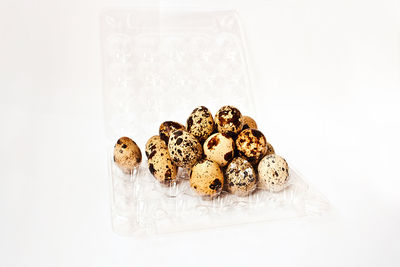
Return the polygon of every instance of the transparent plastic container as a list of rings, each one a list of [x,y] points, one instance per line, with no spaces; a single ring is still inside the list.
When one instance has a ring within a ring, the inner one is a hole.
[[[164,121],[171,120],[185,124],[187,118],[194,108],[201,105],[207,106],[214,115],[222,105],[233,105],[240,109],[242,114],[251,116],[257,120],[263,114],[256,114],[249,73],[246,44],[238,15],[233,11],[198,11],[153,8],[111,9],[104,12],[101,17],[105,122],[108,139],[109,159],[109,174],[111,182],[111,209],[113,230],[124,235],[142,235],[174,232],[255,222],[308,216],[320,214],[329,209],[329,205],[321,195],[311,189],[290,163],[290,184],[283,192],[275,193],[259,190],[246,197],[238,197],[223,191],[220,196],[211,200],[206,200],[195,194],[189,186],[187,170],[179,169],[179,178],[177,183],[169,187],[161,185],[149,172],[145,156],[140,167],[130,175],[124,174],[113,162],[113,146],[118,138],[124,136],[131,137],[140,147],[144,157],[144,145],[151,136],[158,134],[159,125]],[[279,155],[279,144],[273,144],[276,149]]]

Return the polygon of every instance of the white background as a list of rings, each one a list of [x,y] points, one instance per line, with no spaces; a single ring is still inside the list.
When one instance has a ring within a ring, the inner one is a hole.
[[[330,201],[336,211],[330,218],[266,223],[141,239],[121,237],[113,233],[110,224],[109,197],[102,104],[101,67],[99,36],[99,14],[104,6],[134,6],[133,1],[22,1],[0,0],[0,266],[206,266],[210,265],[257,266],[400,266],[400,182],[399,167],[400,107],[400,0],[274,1],[187,1],[182,4],[177,1],[161,2],[161,6],[197,6],[238,10],[242,18],[248,40],[257,98],[258,122],[261,128],[268,128],[269,139]]]

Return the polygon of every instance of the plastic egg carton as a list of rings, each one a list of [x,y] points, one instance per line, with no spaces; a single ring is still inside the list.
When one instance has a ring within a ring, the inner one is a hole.
[[[198,229],[253,222],[318,215],[329,209],[329,205],[320,194],[311,189],[298,173],[291,168],[290,175],[290,186],[278,193],[257,190],[247,197],[238,197],[223,191],[220,196],[211,200],[206,200],[196,194],[190,189],[187,170],[179,169],[178,182],[170,187],[161,185],[148,171],[145,157],[140,167],[130,175],[123,174],[114,163],[112,157],[113,145],[120,136],[130,136],[140,147],[144,157],[144,145],[151,136],[158,134],[158,127],[164,121],[171,120],[185,124],[186,119],[194,108],[201,105],[207,106],[213,114],[222,106],[228,104],[236,106],[245,115],[259,118],[255,112],[248,67],[245,42],[238,15],[232,11],[198,11],[152,8],[114,9],[103,12],[101,18],[105,122],[108,139],[109,161],[109,174],[111,182],[111,206],[112,224],[115,231],[125,235],[145,235]],[[279,149],[280,144],[272,144]]]

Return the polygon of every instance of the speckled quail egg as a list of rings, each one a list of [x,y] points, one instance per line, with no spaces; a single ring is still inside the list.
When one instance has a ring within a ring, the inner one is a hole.
[[[247,129],[249,128],[254,129],[258,129],[255,120],[248,116],[243,116],[243,129]]]
[[[150,138],[147,142],[145,147],[146,151],[146,155],[148,159],[148,167],[153,176],[160,182],[164,184],[169,184],[175,180],[177,175],[177,167],[173,164],[169,154],[167,146],[165,142],[157,135]]]
[[[289,168],[287,163],[285,159],[280,156],[275,154],[271,154],[264,157],[260,162],[258,166],[259,180],[259,187],[273,192],[277,192],[283,190],[287,186],[289,178]]]
[[[255,171],[252,166],[250,162],[245,159],[241,157],[236,157],[230,162],[225,171],[226,187],[228,191],[238,196],[246,196],[255,190],[257,184],[257,180]]]
[[[147,142],[145,146],[145,153],[147,157],[148,158],[152,151],[157,150],[161,148],[166,148],[167,150],[167,146],[165,142],[161,139],[159,135],[154,135],[156,136],[152,136]]]
[[[217,163],[221,166],[227,165],[230,160],[234,157],[235,146],[234,142],[232,138],[226,134],[216,133],[212,135],[204,142],[203,147],[204,153],[207,159],[211,160]]]
[[[243,124],[243,119],[240,111],[236,108],[232,106],[224,106],[219,109],[219,110],[215,116],[215,123],[217,126],[218,132],[223,133],[225,133],[231,136],[235,136],[242,130]]]
[[[273,147],[270,143],[267,142],[267,151],[266,155],[275,154],[275,151]]]
[[[170,135],[173,131],[178,130],[185,130],[185,126],[179,123],[172,121],[166,121],[162,123],[159,128],[159,135],[162,140],[165,141],[166,144],[168,144]]]
[[[211,134],[213,132],[214,128],[214,122],[213,117],[211,113],[208,109],[207,107],[201,106],[194,109],[187,120],[187,124],[186,127],[188,132],[189,132],[201,142],[205,141]]]
[[[128,137],[120,137],[114,147],[114,161],[120,169],[126,173],[130,172],[140,165],[142,158],[140,149],[134,141]]]
[[[199,141],[192,135],[186,131],[178,130],[171,133],[169,140],[168,147],[169,153],[174,164],[179,167],[189,168],[194,165],[197,161],[201,159],[203,151],[202,152],[202,147]]]
[[[265,136],[259,131],[255,129],[246,129],[241,132],[238,136],[236,140],[236,146],[238,151],[240,155],[245,157],[248,160],[254,165],[258,163],[261,158],[267,153],[267,142]]]
[[[153,150],[149,155],[148,160],[148,167],[152,175],[160,182],[164,184],[169,184],[176,180],[177,174],[177,167],[173,163],[170,157],[168,150],[166,146],[158,149]]]
[[[190,180],[190,185],[199,195],[209,197],[214,197],[218,195],[222,190],[224,184],[224,180],[223,173],[220,168],[218,164],[210,160],[204,159],[193,166],[191,171]]]

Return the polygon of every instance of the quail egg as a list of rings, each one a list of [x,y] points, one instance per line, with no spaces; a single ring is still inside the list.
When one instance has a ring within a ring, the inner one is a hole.
[[[285,159],[280,156],[275,154],[271,154],[264,157],[260,162],[258,166],[259,180],[259,184],[260,188],[268,190],[273,192],[277,192],[283,190],[287,186],[289,178],[289,168],[287,163]]]
[[[232,138],[226,134],[216,133],[212,135],[204,142],[203,147],[204,153],[207,159],[211,160],[217,163],[221,166],[227,165],[230,160],[234,157],[235,146],[234,142]]]
[[[241,132],[238,136],[236,140],[236,146],[238,151],[240,155],[245,157],[247,159],[254,165],[258,163],[261,158],[267,153],[267,142],[265,136],[259,131],[255,129],[246,129]]]
[[[270,143],[267,142],[267,151],[266,155],[275,154],[275,151],[273,147]]]
[[[250,162],[245,159],[241,157],[236,157],[230,162],[225,171],[226,187],[228,191],[238,196],[246,196],[255,190],[257,183],[256,174],[254,169]]]
[[[248,116],[243,116],[243,129],[247,129],[249,128],[254,129],[258,129],[255,120]]]
[[[166,143],[157,135],[150,138],[147,142],[145,147],[146,151],[146,155],[148,159],[148,167],[152,175],[160,182],[164,184],[169,184],[175,180],[177,175],[177,167],[173,165],[172,161],[170,157]]]
[[[165,142],[161,139],[159,135],[154,135],[156,136],[152,136],[147,142],[145,146],[145,153],[147,157],[148,158],[152,151],[157,150],[158,150],[161,148],[166,148],[167,150],[167,146]]]
[[[232,106],[224,106],[219,109],[219,110],[215,116],[215,122],[217,126],[218,132],[227,134],[231,136],[235,136],[242,130],[243,124],[243,119],[240,111],[236,108]]]
[[[172,121],[166,121],[162,123],[159,128],[159,135],[162,140],[164,140],[165,143],[168,144],[169,138],[171,133],[176,130],[185,130],[184,124],[183,126],[182,124]]]
[[[218,164],[210,160],[204,159],[193,166],[190,177],[190,185],[199,195],[209,197],[214,197],[218,195],[222,190],[224,184],[224,180],[223,173],[220,168]]]
[[[192,135],[186,131],[181,130],[177,130],[172,132],[169,139],[168,148],[170,156],[174,164],[179,167],[189,168],[195,164],[199,160],[202,158],[202,147],[199,141]]]
[[[177,167],[173,164],[168,151],[167,147],[161,147],[161,148],[154,150],[149,154],[148,161],[148,167],[152,175],[161,183],[165,184],[169,184],[176,180],[177,174]]]
[[[208,109],[207,107],[201,106],[194,109],[187,120],[187,131],[189,132],[201,142],[205,141],[208,137],[209,136],[210,136],[214,129],[214,122],[213,117],[211,113]]]
[[[114,161],[120,169],[126,173],[130,172],[140,165],[142,158],[140,149],[134,141],[128,137],[120,137],[114,147]]]

